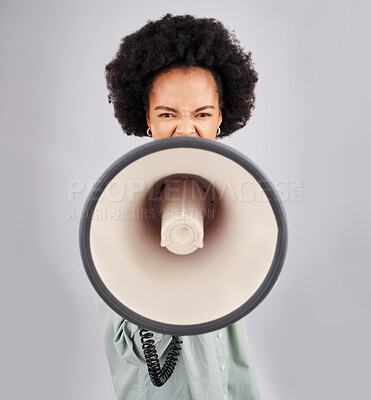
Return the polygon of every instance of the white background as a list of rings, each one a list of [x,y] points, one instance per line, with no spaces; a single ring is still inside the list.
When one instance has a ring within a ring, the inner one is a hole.
[[[167,12],[217,18],[234,31],[245,49],[251,51],[259,77],[256,106],[252,119],[245,128],[222,142],[243,152],[261,168],[280,192],[287,215],[289,231],[289,245],[286,261],[279,281],[265,301],[246,318],[258,381],[263,400],[367,400],[371,398],[370,371],[371,304],[370,295],[370,160],[370,81],[369,24],[370,6],[364,1],[231,1],[226,2],[124,1],[19,1],[1,0],[0,5],[0,53],[1,203],[1,261],[0,297],[1,327],[0,356],[1,376],[0,397],[4,399],[67,400],[115,399],[91,288],[82,264],[78,244],[79,217],[91,184],[113,162],[127,151],[151,140],[125,136],[113,114],[112,105],[108,104],[103,67],[114,57],[122,37],[138,29],[150,19],[158,19]],[[72,197],[68,186],[73,184],[81,190]]]

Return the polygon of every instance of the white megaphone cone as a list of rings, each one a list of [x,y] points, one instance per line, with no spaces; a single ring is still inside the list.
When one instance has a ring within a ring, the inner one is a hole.
[[[287,228],[284,210],[276,190],[259,168],[243,154],[228,146],[204,138],[177,137],[155,141],[139,147],[126,154],[109,167],[94,187],[85,205],[80,224],[80,248],[86,271],[93,286],[109,307],[131,322],[145,329],[171,335],[191,335],[207,333],[230,325],[249,313],[264,299],[278,279],[285,257],[287,245]]]

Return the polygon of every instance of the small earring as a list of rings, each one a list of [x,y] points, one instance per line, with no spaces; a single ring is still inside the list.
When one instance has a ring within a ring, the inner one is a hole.
[[[217,136],[220,135],[221,131],[220,126],[219,126],[216,134]]]
[[[152,137],[152,132],[150,131],[150,127],[148,127],[147,131],[147,135],[151,137]]]

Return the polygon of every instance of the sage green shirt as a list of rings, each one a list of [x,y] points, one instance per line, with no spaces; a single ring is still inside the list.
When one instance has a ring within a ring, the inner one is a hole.
[[[255,376],[251,364],[251,358],[245,325],[243,319],[228,327],[218,331],[195,336],[178,336],[183,341],[182,348],[175,370],[167,382],[161,387],[155,387],[150,380],[142,349],[138,327],[124,319],[106,305],[96,293],[96,304],[104,338],[104,344],[114,386],[118,400],[260,400]],[[154,333],[154,339],[161,366],[163,365],[172,336]]]

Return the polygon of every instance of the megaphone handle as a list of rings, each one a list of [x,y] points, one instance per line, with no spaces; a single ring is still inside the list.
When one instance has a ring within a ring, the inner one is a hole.
[[[153,384],[158,387],[163,386],[171,376],[175,368],[181,349],[180,343],[184,343],[176,337],[172,335],[172,340],[170,344],[170,349],[164,364],[161,369],[155,345],[153,339],[153,333],[145,329],[139,328],[141,338],[142,346],[150,378]]]

